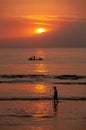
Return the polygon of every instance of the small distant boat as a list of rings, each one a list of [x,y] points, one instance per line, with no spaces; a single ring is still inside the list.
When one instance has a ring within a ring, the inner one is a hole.
[[[36,58],[35,56],[31,57],[27,60],[35,61],[39,60],[43,60],[43,58],[39,57],[40,58]]]

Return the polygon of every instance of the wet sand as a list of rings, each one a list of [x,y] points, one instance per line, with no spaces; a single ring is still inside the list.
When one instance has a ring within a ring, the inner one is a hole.
[[[0,101],[0,130],[37,130],[86,130],[86,101],[59,101],[58,104],[54,104],[52,100],[36,100],[34,101],[30,100],[22,101],[16,100],[18,101],[12,100],[14,101]]]

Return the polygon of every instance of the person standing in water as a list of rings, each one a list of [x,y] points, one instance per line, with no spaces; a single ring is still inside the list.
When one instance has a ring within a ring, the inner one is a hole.
[[[53,87],[54,91],[54,104],[58,102],[58,92],[56,87],[55,86]]]

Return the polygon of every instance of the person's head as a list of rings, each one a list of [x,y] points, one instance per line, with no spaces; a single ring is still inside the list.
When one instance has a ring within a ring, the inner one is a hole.
[[[55,91],[56,89],[55,85],[54,87],[53,87]]]

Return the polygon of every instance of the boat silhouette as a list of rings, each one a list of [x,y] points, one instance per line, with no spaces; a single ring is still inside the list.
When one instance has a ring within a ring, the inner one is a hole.
[[[35,61],[39,60],[43,60],[43,58],[39,57],[40,58],[36,58],[35,56],[31,57],[27,60]]]

